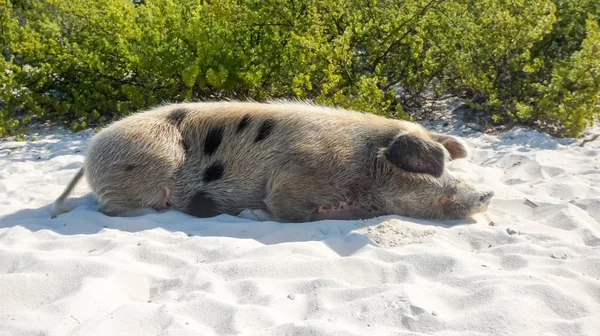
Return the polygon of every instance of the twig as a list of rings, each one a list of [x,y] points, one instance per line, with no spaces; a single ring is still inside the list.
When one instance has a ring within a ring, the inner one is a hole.
[[[538,206],[538,204],[526,198],[525,197],[525,201],[529,203],[530,203],[536,207]]]
[[[579,147],[583,147],[586,143],[591,142],[595,140],[599,137],[600,137],[600,134],[596,134],[589,139],[587,139],[583,140],[581,144],[579,144]]]
[[[403,22],[386,37],[383,40],[382,44],[387,43],[389,38],[396,34],[403,28],[408,24],[418,17],[421,17],[433,4],[436,0],[432,0],[420,9],[418,14],[413,15],[408,19]],[[407,36],[412,31],[409,28],[406,33],[399,39],[390,44],[386,50],[379,56],[373,61],[373,68],[375,68],[379,62],[386,58],[388,54],[391,50],[393,48]],[[441,3],[442,1],[438,1]]]
[[[80,324],[81,324],[79,320],[77,320],[73,315],[69,316],[72,318]]]

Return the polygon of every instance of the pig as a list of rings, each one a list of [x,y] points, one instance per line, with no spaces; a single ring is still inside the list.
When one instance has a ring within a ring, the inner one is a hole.
[[[467,219],[478,213],[486,211],[494,195],[494,191],[478,191],[470,183],[451,174],[446,167],[448,161],[468,157],[468,146],[457,137],[428,131],[417,123],[387,118],[368,113],[298,101],[277,101],[266,103],[231,101],[168,104],[131,115],[106,127],[92,139],[82,168],[53,205],[52,217],[70,210],[64,203],[76,183],[84,176],[99,200],[101,213],[116,216],[173,209],[201,218],[225,214],[291,223],[330,219],[366,219],[384,215],[396,215],[427,219]]]

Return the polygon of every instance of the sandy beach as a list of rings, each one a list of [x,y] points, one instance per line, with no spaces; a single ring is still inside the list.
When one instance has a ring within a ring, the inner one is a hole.
[[[361,221],[324,221],[302,224],[258,222],[225,215],[203,220],[173,211],[130,218],[112,218],[101,214],[84,181],[74,194],[75,210],[51,220],[48,208],[81,166],[91,130],[77,133],[55,128],[39,132],[35,141],[0,141],[0,335],[459,335],[463,336],[504,335],[599,335],[600,325],[600,139],[582,144],[582,139],[557,139],[535,130],[520,127],[498,134],[485,134],[463,125],[437,123],[428,126],[463,137],[471,149],[471,158],[451,162],[448,169],[476,184],[496,191],[489,211],[470,221],[429,221],[393,216]]]

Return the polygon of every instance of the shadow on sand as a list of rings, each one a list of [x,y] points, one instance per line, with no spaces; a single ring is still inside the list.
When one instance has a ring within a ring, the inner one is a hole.
[[[183,232],[189,236],[216,237],[226,237],[242,239],[252,239],[266,245],[291,242],[312,241],[321,241],[341,256],[348,256],[367,245],[378,246],[375,242],[363,234],[354,231],[362,227],[375,226],[387,220],[394,218],[420,225],[434,225],[448,228],[457,225],[472,224],[476,221],[463,220],[459,221],[437,221],[421,220],[397,216],[385,216],[364,220],[349,221],[337,220],[326,220],[307,223],[287,224],[269,221],[260,222],[227,215],[221,215],[209,218],[197,218],[174,210],[134,217],[110,217],[98,212],[96,200],[91,193],[78,198],[70,198],[78,205],[75,209],[54,219],[50,218],[50,205],[35,209],[25,209],[0,217],[0,229],[20,226],[32,231],[49,230],[62,235],[72,235],[93,234],[105,230],[117,230],[133,233],[156,229],[160,229],[172,232]]]

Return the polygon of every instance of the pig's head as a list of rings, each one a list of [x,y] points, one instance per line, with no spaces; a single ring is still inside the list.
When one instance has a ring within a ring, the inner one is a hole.
[[[486,190],[478,190],[464,179],[455,176],[449,172],[446,166],[447,161],[457,158],[466,157],[466,150],[461,150],[465,145],[459,140],[453,137],[445,136],[439,139],[444,143],[421,139],[412,135],[401,135],[386,149],[383,155],[386,161],[382,180],[378,182],[382,188],[380,198],[385,200],[387,212],[405,216],[429,219],[470,219],[474,214],[486,212],[495,192]],[[461,152],[456,152],[457,147]]]
[[[494,195],[494,191],[482,190],[477,190],[473,185],[462,179],[454,176],[446,170],[440,177],[436,178],[425,176],[416,176],[416,174],[402,174],[402,177],[389,181],[388,187],[383,191],[382,199],[385,199],[387,211],[391,213],[416,218],[446,220],[470,219],[474,214],[486,212]]]
[[[444,219],[467,219],[478,213],[486,212],[494,195],[494,191],[483,191],[475,189],[475,187],[466,181],[453,176],[447,171],[440,179],[441,186],[440,193],[432,198],[431,206],[434,211],[436,217]]]

